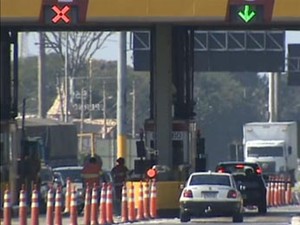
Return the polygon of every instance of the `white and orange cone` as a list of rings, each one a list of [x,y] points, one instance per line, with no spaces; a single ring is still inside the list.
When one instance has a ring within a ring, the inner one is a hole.
[[[121,216],[121,222],[124,223],[128,222],[128,206],[127,195],[127,191],[126,184],[124,184],[122,188],[122,195]]]
[[[149,219],[150,218],[149,211],[149,195],[150,197],[149,189],[149,185],[148,181],[146,181],[144,186],[143,207],[144,213],[144,217],[145,219]]]
[[[107,224],[111,224],[115,223],[113,221],[113,199],[112,188],[112,184],[110,183],[107,184],[106,202],[106,222]]]
[[[106,185],[104,182],[102,185],[101,191],[101,195],[99,209],[99,213],[98,224],[102,225],[106,224]]]
[[[22,188],[20,192],[19,201],[19,225],[27,225],[27,213],[26,196],[26,191],[24,189],[24,185],[22,185]]]
[[[128,219],[130,222],[134,222],[136,220],[135,207],[134,190],[134,186],[132,182],[131,183],[129,190],[128,207]]]
[[[86,186],[85,197],[84,214],[84,225],[90,225],[91,219],[91,197],[90,190],[91,192],[89,185],[87,184]]]
[[[31,225],[39,225],[39,207],[38,192],[35,184],[34,187],[34,188],[32,192],[31,205]]]
[[[91,212],[90,223],[92,225],[98,225],[97,219],[98,203],[98,188],[95,183],[94,186],[92,190],[91,208]]]
[[[54,224],[57,225],[62,225],[62,200],[61,187],[58,187],[56,191],[55,200],[55,209]]]
[[[71,188],[72,184],[71,186],[71,181],[69,177],[67,179],[66,190],[65,199],[65,203],[64,214],[69,214],[70,212],[71,195],[72,190]]]
[[[136,219],[139,220],[143,220],[144,218],[144,206],[143,199],[144,201],[143,196],[143,184],[141,180],[140,182],[140,186],[139,193],[138,204],[137,215]]]
[[[53,188],[51,187],[48,192],[47,195],[47,203],[46,220],[46,225],[53,225],[54,219],[54,215],[53,213],[54,209],[53,205],[54,197]]]
[[[4,207],[3,205],[4,210],[3,214],[4,218],[4,225],[11,225],[11,197],[10,192],[8,186],[6,186],[6,188],[4,196]]]
[[[151,185],[150,203],[150,217],[154,219],[157,217],[157,193],[156,182],[153,178]]]
[[[77,225],[77,216],[78,218],[77,211],[77,193],[74,185],[73,188],[71,195],[70,213],[70,225]]]

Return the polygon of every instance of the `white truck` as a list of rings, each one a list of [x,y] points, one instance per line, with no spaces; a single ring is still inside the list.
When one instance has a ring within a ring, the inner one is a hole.
[[[256,162],[260,164],[265,175],[281,174],[290,175],[293,183],[294,183],[297,175],[297,160],[300,156],[300,136],[299,123],[292,121],[294,122],[254,122],[248,123],[243,126],[243,131],[244,161],[249,162]]]

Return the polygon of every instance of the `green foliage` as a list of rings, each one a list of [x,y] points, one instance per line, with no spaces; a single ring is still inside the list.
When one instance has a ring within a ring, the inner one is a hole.
[[[268,81],[267,77],[262,77],[252,73],[230,73],[205,73],[195,74],[194,89],[194,97],[196,102],[195,109],[196,114],[195,118],[206,139],[206,150],[209,156],[209,165],[214,166],[219,160],[228,160],[228,145],[234,141],[242,142],[242,127],[244,123],[252,121],[266,121],[268,98]],[[112,96],[107,101],[107,118],[116,118],[117,88],[117,61],[112,61],[94,60],[92,65],[93,87],[93,103],[102,102],[103,81],[105,80],[106,84],[106,96]],[[145,119],[149,118],[149,109],[150,77],[148,72],[136,72],[130,67],[128,67],[127,92],[127,120],[128,134],[131,130],[132,100],[132,81],[135,81],[136,93],[136,130],[142,127]],[[37,113],[37,57],[31,57],[20,60],[19,75],[19,104],[24,96],[28,98],[27,113]],[[280,82],[279,105],[279,120],[300,120],[300,88],[287,86],[285,76],[281,76]],[[63,77],[63,63],[58,55],[51,54],[46,56],[46,68],[47,84],[46,91],[47,95],[46,104],[48,109],[52,105],[53,101],[56,97],[56,84],[57,77]],[[78,76],[89,77],[89,66],[87,62]],[[78,83],[77,89],[84,88],[88,89],[88,79],[86,79]],[[93,113],[94,118],[102,118],[102,111],[98,111]],[[85,116],[90,116],[86,111]]]

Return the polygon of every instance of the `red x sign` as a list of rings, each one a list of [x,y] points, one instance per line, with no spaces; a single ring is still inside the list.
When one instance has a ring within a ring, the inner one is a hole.
[[[61,10],[58,6],[54,5],[52,8],[52,9],[56,14],[56,16],[52,18],[52,22],[56,24],[57,23],[61,20],[65,22],[65,23],[69,23],[70,22],[70,18],[66,15],[69,11],[70,9],[70,7],[66,5],[67,6],[64,6]]]

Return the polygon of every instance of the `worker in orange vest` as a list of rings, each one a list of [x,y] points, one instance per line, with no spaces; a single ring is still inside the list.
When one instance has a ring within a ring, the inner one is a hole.
[[[81,175],[84,180],[84,184],[88,184],[90,186],[88,187],[93,187],[93,186],[95,182],[97,186],[100,186],[100,177],[102,174],[102,170],[101,166],[97,162],[96,158],[92,156],[89,160],[84,166],[82,170]]]

